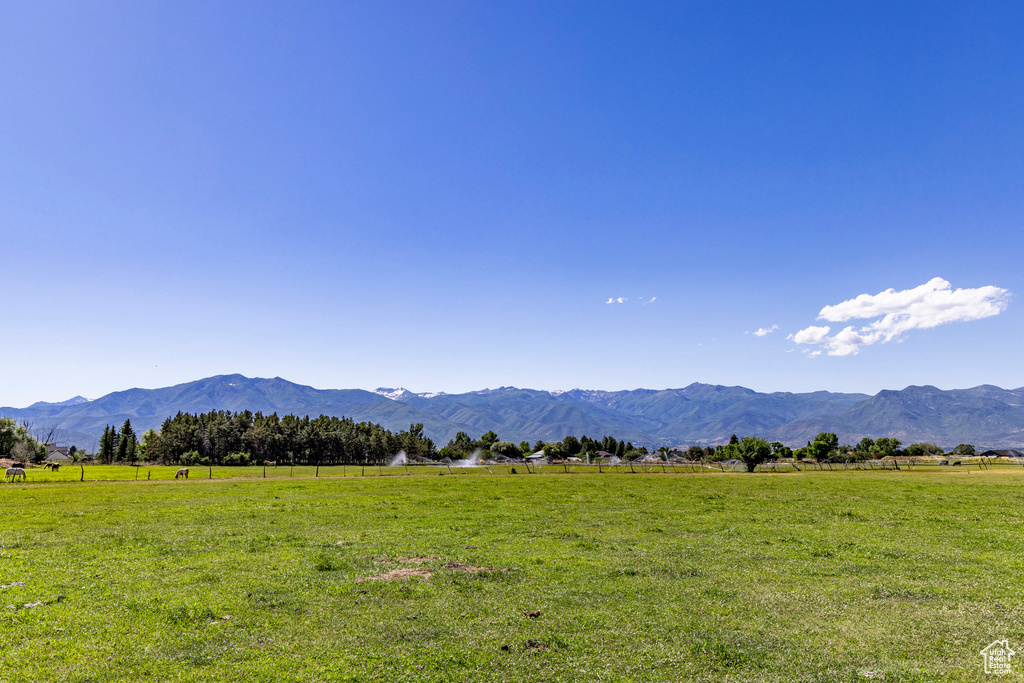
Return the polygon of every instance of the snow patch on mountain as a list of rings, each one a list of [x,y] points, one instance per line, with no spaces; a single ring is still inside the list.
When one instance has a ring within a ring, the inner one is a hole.
[[[447,392],[426,392],[418,393],[412,392],[402,387],[394,388],[379,387],[372,392],[395,401],[400,401],[408,399],[412,397],[418,397],[428,399],[440,396],[445,396]]]
[[[402,387],[394,388],[379,387],[372,392],[391,400],[398,401],[411,396],[415,396],[416,395]]]
[[[41,401],[33,404],[28,408],[38,408],[50,406],[72,406],[90,402],[90,400],[79,395],[70,399],[59,402],[47,402]]]

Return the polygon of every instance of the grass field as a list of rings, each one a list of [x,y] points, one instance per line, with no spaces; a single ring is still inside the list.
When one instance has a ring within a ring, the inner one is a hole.
[[[997,637],[1024,646],[1024,534],[1024,473],[1020,469],[815,472],[776,474],[582,474],[509,475],[290,477],[281,468],[266,480],[255,467],[248,478],[224,478],[215,467],[212,479],[41,483],[0,486],[4,517],[0,567],[0,681],[134,681],[138,680],[373,681],[977,681],[986,680],[979,651]],[[85,467],[86,477],[99,479],[100,469]]]

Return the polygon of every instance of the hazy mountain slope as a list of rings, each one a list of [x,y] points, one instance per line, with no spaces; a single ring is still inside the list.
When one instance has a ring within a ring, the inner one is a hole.
[[[616,434],[618,438],[644,443],[656,439],[656,432],[662,425],[657,421],[633,418],[600,406],[571,400],[549,392],[505,387],[495,390],[457,394],[448,394],[427,398],[403,399],[425,410],[436,412],[475,437],[488,430],[493,430],[504,439],[511,440],[561,439],[567,434]],[[453,431],[439,440],[445,443],[455,435]]]
[[[743,387],[728,387],[694,383],[682,389],[605,392],[575,390],[564,395],[605,406],[611,409],[631,416],[644,418],[658,427],[648,425],[645,429],[659,439],[675,442],[714,442],[726,440],[733,434],[760,434],[794,420],[812,416],[838,414],[860,401],[867,399],[868,395],[821,392],[797,394],[779,392],[770,394],[759,393]]]
[[[33,421],[38,427],[57,425],[73,437],[73,442],[90,449],[106,424],[119,425],[129,417],[138,432],[159,427],[164,419],[177,413],[222,410],[307,415],[329,414],[378,423],[394,431],[422,422],[427,435],[440,447],[462,430],[475,437],[490,429],[506,440],[556,440],[568,434],[598,437],[608,434],[646,446],[721,443],[733,435],[753,434],[799,446],[821,431],[836,431],[843,443],[854,443],[864,436],[894,436],[906,443],[931,440],[948,447],[962,442],[987,447],[1018,447],[1024,444],[1024,389],[1005,390],[991,385],[947,391],[925,386],[880,392],[873,397],[822,391],[809,393],[760,393],[747,388],[694,384],[680,389],[615,391],[579,390],[552,392],[509,387],[458,394],[415,394],[400,389],[360,390],[321,390],[280,379],[249,378],[237,374],[213,377],[159,389],[133,389],[115,392],[89,402],[78,397],[59,403],[37,403],[22,409],[0,408],[0,414]]]
[[[941,444],[955,444],[962,441],[988,444],[1020,443],[1024,438],[1024,409],[990,397],[993,392],[984,392],[972,396],[970,391],[960,392],[945,392],[931,386],[912,386],[900,391],[882,391],[870,399],[855,406],[841,416],[843,420],[869,434],[885,431],[907,443],[922,441],[934,441]]]
[[[0,408],[0,414],[31,420],[40,425],[54,424],[66,431],[98,437],[105,425],[113,424],[119,427],[126,419],[130,419],[137,433],[160,426],[164,420],[180,411],[193,413],[219,410],[287,413],[348,415],[364,404],[387,401],[374,393],[361,390],[318,390],[281,379],[247,378],[238,374],[218,376],[158,389],[131,389],[112,393],[95,400],[71,405],[50,404],[22,409]]]
[[[843,443],[854,443],[864,437],[890,436],[898,438],[905,444],[926,441],[950,447],[959,443],[970,443],[991,447],[1019,447],[1024,441],[1024,408],[1019,390],[1009,391],[989,386],[963,390],[943,391],[931,386],[911,386],[899,391],[884,390],[872,397],[853,406],[837,416],[806,419],[780,426],[768,433],[768,437],[792,444],[802,444],[821,431],[835,431]]]

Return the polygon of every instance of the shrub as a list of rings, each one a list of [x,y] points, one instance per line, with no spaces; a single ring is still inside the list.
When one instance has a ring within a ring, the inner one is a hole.
[[[225,465],[234,466],[242,466],[249,465],[251,461],[251,456],[247,453],[242,452],[240,453],[230,453],[225,457],[224,462]]]

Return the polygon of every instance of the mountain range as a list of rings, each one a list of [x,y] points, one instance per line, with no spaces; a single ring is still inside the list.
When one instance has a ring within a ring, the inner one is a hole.
[[[37,428],[59,427],[66,441],[91,450],[106,424],[119,426],[129,418],[137,432],[159,428],[164,419],[179,412],[222,410],[287,414],[344,416],[398,430],[422,422],[425,434],[441,447],[462,430],[475,437],[491,429],[508,441],[559,440],[568,435],[608,436],[648,446],[722,443],[732,435],[754,435],[796,446],[803,445],[820,431],[836,432],[843,443],[854,443],[865,437],[896,436],[905,444],[926,441],[949,447],[965,442],[986,448],[1020,447],[1024,442],[1024,387],[1008,391],[989,384],[962,390],[943,390],[930,386],[911,386],[901,390],[884,390],[874,395],[822,391],[807,393],[761,393],[745,388],[695,383],[680,389],[605,391],[594,390],[548,391],[503,387],[459,394],[415,393],[399,388],[321,390],[276,378],[248,378],[234,373],[158,389],[128,389],[88,401],[80,396],[57,403],[39,402],[25,408],[0,407],[0,415],[30,422]]]

